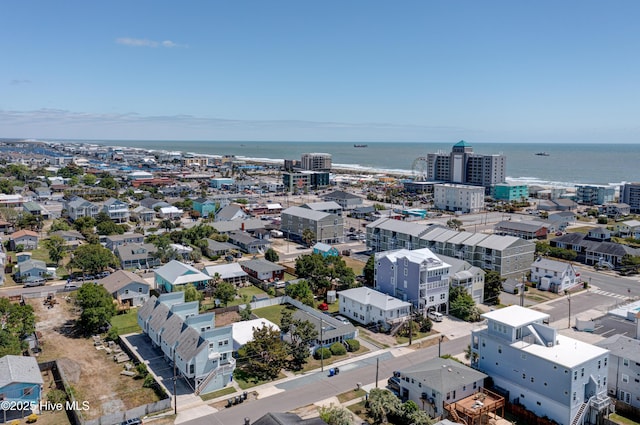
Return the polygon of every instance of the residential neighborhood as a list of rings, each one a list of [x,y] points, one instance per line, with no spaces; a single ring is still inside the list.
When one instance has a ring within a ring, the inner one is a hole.
[[[6,144],[3,185],[0,303],[0,423],[45,423],[62,424],[177,423],[198,424],[216,418],[221,423],[244,416],[256,423],[272,421],[267,400],[289,406],[287,418],[304,421],[303,407],[316,404],[349,411],[349,420],[373,423],[515,423],[571,425],[601,424],[617,412],[633,418],[640,413],[637,367],[640,253],[640,220],[622,197],[633,188],[585,187],[570,193],[512,185],[478,171],[462,177],[456,157],[472,164],[489,161],[462,141],[450,153],[428,157],[435,169],[430,183],[422,179],[409,184],[399,176],[344,173],[332,169],[331,154],[312,152],[279,164],[181,152],[156,152],[86,143],[32,143],[16,141]],[[88,412],[73,404],[55,417],[44,402],[89,402]],[[370,406],[385,400],[397,407],[383,416]],[[18,401],[29,403],[25,411],[10,410]],[[100,399],[99,385],[113,395]],[[418,412],[408,420],[407,409]]]

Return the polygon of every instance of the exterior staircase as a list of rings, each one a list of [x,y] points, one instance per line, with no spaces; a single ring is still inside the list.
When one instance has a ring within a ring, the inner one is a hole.
[[[448,411],[454,422],[466,425],[466,421],[464,419],[460,418],[454,406],[454,404],[449,404],[444,407]]]
[[[571,423],[571,425],[577,425],[581,423],[583,417],[586,410],[588,406],[588,402],[584,402],[586,403],[582,403],[578,411],[574,417]]]
[[[391,336],[395,336],[397,333],[406,322],[407,321],[403,320],[397,323],[391,328],[390,333]]]
[[[232,373],[235,367],[235,359],[231,358],[229,363],[219,366],[211,371],[204,379],[196,383],[195,395],[198,396],[206,387],[212,379],[219,375],[219,374]]]

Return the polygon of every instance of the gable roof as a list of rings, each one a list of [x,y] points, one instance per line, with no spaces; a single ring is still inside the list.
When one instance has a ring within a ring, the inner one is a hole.
[[[284,270],[284,267],[264,259],[253,259],[251,260],[243,261],[239,263],[241,266],[257,272],[270,272]]]
[[[148,286],[150,285],[143,279],[137,275],[131,272],[123,270],[117,270],[117,271],[104,278],[99,280],[97,283],[103,286],[109,293],[113,293],[133,282]]]
[[[400,371],[402,374],[407,375],[425,384],[425,386],[436,390],[442,394],[469,384],[487,378],[487,375],[451,359],[443,358],[434,358],[423,363],[418,366],[414,366]]]
[[[326,425],[326,423],[321,419],[317,417],[315,418],[303,419],[296,414],[292,413],[281,413],[269,412],[255,421],[253,425]]]
[[[154,271],[156,274],[161,276],[169,282],[175,285],[189,283],[196,281],[210,280],[210,276],[203,273],[191,266],[176,260],[173,260]]]
[[[11,239],[16,239],[21,238],[27,236],[36,237],[36,238],[40,235],[36,232],[24,229],[12,233],[9,237]]]
[[[532,264],[532,267],[538,267],[553,271],[562,272],[573,266],[569,263],[550,259],[541,257],[537,257],[539,258]]]
[[[399,299],[367,287],[359,287],[338,292],[339,295],[356,300],[360,303],[376,307],[384,311],[388,311],[392,309],[405,308],[409,308],[412,304]]]
[[[618,334],[597,342],[595,345],[609,350],[615,356],[629,359],[636,363],[640,363],[640,340],[635,339],[622,334]]]
[[[44,382],[37,362],[34,357],[11,355],[6,355],[0,359],[0,389],[12,383],[29,383],[42,385]]]
[[[305,208],[317,211],[336,210],[342,210],[342,207],[334,201],[326,201],[322,202],[317,202],[307,203],[301,206]]]
[[[328,199],[338,199],[342,200],[357,199],[363,199],[361,198],[348,192],[342,191],[337,190],[330,193],[325,194],[321,196],[321,198]]]
[[[329,216],[333,216],[333,214],[328,213],[320,211],[313,210],[308,208],[304,208],[296,206],[292,206],[282,211],[282,216],[288,215],[305,218],[316,221],[321,220]]]
[[[235,263],[224,264],[220,265],[206,266],[204,269],[205,273],[213,277],[217,272],[222,279],[226,279],[230,278],[247,276],[247,273],[244,271],[239,263],[233,262]]]

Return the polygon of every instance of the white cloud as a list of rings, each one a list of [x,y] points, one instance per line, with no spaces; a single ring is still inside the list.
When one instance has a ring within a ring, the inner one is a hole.
[[[31,80],[25,79],[15,79],[11,80],[10,84],[13,85],[30,84],[31,82]]]
[[[177,43],[170,40],[165,40],[161,42],[156,41],[147,39],[143,39],[126,37],[116,38],[116,43],[119,44],[132,47],[149,47],[154,48],[161,47],[168,48],[187,47],[187,45]]]

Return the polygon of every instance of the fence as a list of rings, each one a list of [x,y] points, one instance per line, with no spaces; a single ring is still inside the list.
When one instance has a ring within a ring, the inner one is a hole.
[[[56,388],[65,391],[68,400],[72,406],[77,406],[77,409],[71,408],[65,409],[67,415],[71,425],[109,425],[118,424],[125,420],[140,417],[171,408],[171,399],[167,398],[130,409],[125,411],[104,415],[95,419],[84,419],[81,414],[82,403],[78,402],[75,398],[72,388],[68,383],[63,371],[58,365],[57,361],[42,362],[38,365],[41,371],[50,371],[54,378],[56,384]],[[125,344],[121,344],[126,351]]]

